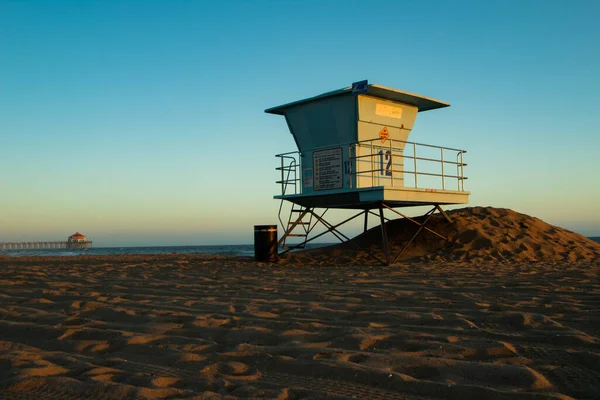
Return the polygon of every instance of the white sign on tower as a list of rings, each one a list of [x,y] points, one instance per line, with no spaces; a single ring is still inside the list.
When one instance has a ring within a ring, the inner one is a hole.
[[[314,191],[320,190],[339,189],[343,187],[343,166],[342,147],[318,151],[313,152],[313,169],[314,173],[313,186]]]

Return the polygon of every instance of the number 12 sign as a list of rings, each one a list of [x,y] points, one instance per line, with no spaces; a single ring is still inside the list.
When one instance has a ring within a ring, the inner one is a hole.
[[[392,158],[391,151],[389,150],[385,151],[382,149],[378,151],[379,158],[380,174],[386,176],[392,176]],[[384,158],[386,162],[384,168]]]

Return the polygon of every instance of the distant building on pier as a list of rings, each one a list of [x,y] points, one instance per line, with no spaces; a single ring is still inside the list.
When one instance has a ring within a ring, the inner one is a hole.
[[[69,237],[67,241],[67,248],[84,248],[91,247],[91,243],[92,242],[88,242],[86,236],[78,232],[76,232],[76,233],[70,236]],[[90,247],[86,244],[90,243]]]

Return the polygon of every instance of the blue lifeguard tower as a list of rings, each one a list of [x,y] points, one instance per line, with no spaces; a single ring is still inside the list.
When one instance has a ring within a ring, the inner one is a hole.
[[[464,189],[465,173],[464,150],[417,143],[408,140],[418,113],[448,107],[449,103],[418,95],[362,81],[345,88],[267,109],[266,113],[284,116],[299,150],[278,155],[281,193],[274,198],[293,203],[286,224],[282,216],[282,206],[279,210],[279,218],[284,233],[277,243],[286,251],[300,247],[322,235],[331,232],[342,241],[350,240],[338,227],[353,219],[363,215],[365,232],[369,213],[377,216],[381,222],[382,246],[385,257],[384,265],[393,263],[423,229],[446,238],[424,226],[436,210],[451,222],[441,206],[468,203],[469,192]],[[388,210],[419,225],[419,230],[395,258],[390,255],[385,223],[384,210]],[[316,209],[360,209],[357,214],[340,223],[330,224]],[[422,223],[408,217],[397,210],[399,207],[432,206]],[[314,227],[321,222],[327,231],[311,237]],[[301,238],[301,242],[294,245],[287,243],[291,237]]]

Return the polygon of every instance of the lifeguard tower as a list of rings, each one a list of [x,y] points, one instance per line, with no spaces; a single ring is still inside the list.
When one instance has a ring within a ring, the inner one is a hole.
[[[448,107],[448,103],[418,95],[362,81],[345,88],[264,110],[268,113],[284,116],[299,150],[278,155],[281,193],[273,198],[281,200],[279,219],[284,232],[278,243],[284,252],[304,246],[309,242],[330,232],[343,242],[351,240],[339,230],[340,226],[362,215],[366,232],[369,213],[377,216],[381,224],[382,247],[384,260],[371,253],[373,257],[385,264],[393,263],[423,229],[442,238],[446,238],[424,226],[436,210],[451,222],[450,218],[442,209],[442,205],[467,204],[470,192],[464,190],[465,150],[430,145],[407,141],[418,113]],[[390,254],[385,222],[384,210],[388,210],[417,224],[419,230],[396,256]],[[353,216],[334,225],[323,218],[329,208],[361,210]],[[398,207],[431,206],[423,221],[419,222],[401,213]],[[285,224],[282,215],[284,201],[292,202],[289,217]],[[324,224],[325,232],[310,236],[318,223]],[[289,245],[289,239],[296,237],[302,242]]]

